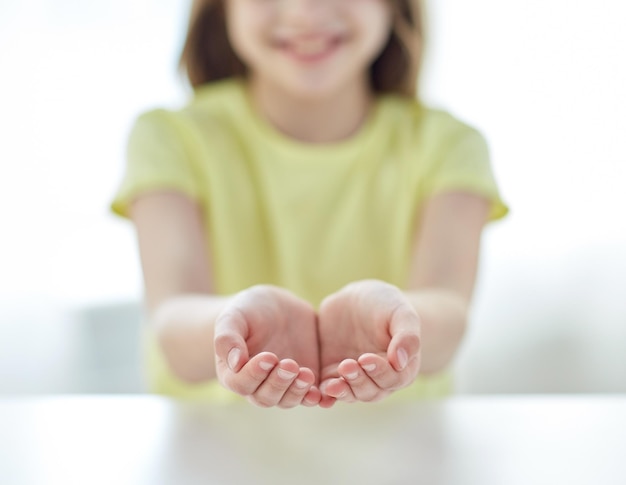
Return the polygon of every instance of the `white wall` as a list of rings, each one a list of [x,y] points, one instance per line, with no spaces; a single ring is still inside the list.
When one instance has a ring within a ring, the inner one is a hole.
[[[3,67],[0,83],[0,130],[3,140],[0,146],[0,157],[5,175],[0,181],[0,209],[4,223],[2,243],[0,293],[10,300],[31,301],[35,297],[71,304],[138,296],[140,287],[137,262],[129,228],[108,214],[107,205],[121,174],[125,136],[135,113],[147,106],[175,99],[180,92],[173,71],[184,14],[181,2],[115,1],[85,3],[67,0],[39,1],[39,8],[13,0],[0,6],[0,63]]]
[[[458,362],[461,387],[475,391],[500,390],[535,391],[626,391],[626,235],[626,190],[626,67],[624,61],[626,34],[621,26],[626,14],[624,2],[604,0],[592,4],[568,0],[532,0],[524,2],[442,0],[430,3],[433,39],[425,88],[429,97],[479,125],[489,138],[498,179],[512,210],[509,219],[487,231],[481,278],[470,336]]]
[[[624,221],[626,169],[626,69],[624,65],[626,8],[621,0],[599,0],[592,5],[572,0],[529,0],[525,2],[438,0],[429,2],[430,40],[423,81],[425,99],[478,126],[490,141],[496,174],[511,211],[509,219],[491,226],[486,233],[473,325],[458,362],[461,388],[473,392],[504,391],[626,390],[626,225]],[[40,0],[28,3],[6,0],[0,3],[0,289],[0,356],[22,354],[15,351],[38,326],[49,326],[82,307],[140,299],[141,278],[131,226],[109,214],[108,204],[122,172],[125,137],[135,114],[149,107],[179,103],[185,92],[174,71],[186,19],[187,2],[168,0],[113,0],[87,3],[69,0]],[[50,339],[51,356],[59,354],[58,340]]]

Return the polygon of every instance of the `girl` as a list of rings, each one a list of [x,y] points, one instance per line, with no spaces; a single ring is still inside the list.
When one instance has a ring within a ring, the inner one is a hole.
[[[147,332],[150,383],[156,392],[182,397],[213,398],[241,395],[261,406],[331,405],[336,401],[376,401],[397,391],[418,396],[443,395],[451,389],[447,369],[464,335],[476,272],[480,238],[485,223],[507,214],[492,175],[485,141],[477,131],[447,113],[427,107],[417,99],[416,88],[423,43],[422,6],[412,0],[196,0],[180,62],[194,89],[193,97],[180,110],[151,109],[138,118],[128,141],[127,172],[111,207],[117,214],[131,218],[137,231],[150,321]]]

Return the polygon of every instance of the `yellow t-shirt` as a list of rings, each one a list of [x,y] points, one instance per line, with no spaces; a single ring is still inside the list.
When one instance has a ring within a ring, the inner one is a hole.
[[[185,106],[176,110],[154,109],[139,116],[128,139],[126,173],[112,204],[112,211],[127,218],[131,200],[145,192],[169,188],[186,194],[203,206],[207,238],[212,252],[214,285],[218,294],[231,294],[255,284],[266,283],[284,287],[317,306],[324,297],[355,280],[377,278],[405,288],[408,279],[412,242],[416,234],[420,207],[430,196],[445,191],[462,190],[483,195],[491,201],[490,220],[501,218],[509,211],[500,197],[492,171],[487,146],[481,133],[445,112],[429,108],[417,101],[395,95],[380,96],[363,127],[353,136],[341,142],[317,145],[296,141],[279,132],[253,110],[243,81],[232,79],[202,86]],[[147,369],[152,390],[181,397],[226,397],[231,393],[219,391],[218,384],[187,386],[171,374],[148,329],[147,334]],[[422,395],[438,395],[450,391],[450,376],[420,377],[412,392]]]

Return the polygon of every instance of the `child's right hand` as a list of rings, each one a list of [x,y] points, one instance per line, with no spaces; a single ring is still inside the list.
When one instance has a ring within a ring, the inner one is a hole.
[[[319,359],[317,340],[317,318],[315,310],[310,304],[284,289],[269,285],[257,285],[238,293],[215,320],[215,349],[217,378],[223,386],[245,397],[254,404],[265,407],[276,406],[288,408],[302,404],[312,406],[320,402],[321,394],[316,385]]]

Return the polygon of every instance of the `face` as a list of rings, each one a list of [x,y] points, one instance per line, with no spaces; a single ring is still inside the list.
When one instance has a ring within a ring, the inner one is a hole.
[[[391,30],[391,11],[387,0],[225,0],[228,31],[233,49],[248,67],[254,79],[262,83],[267,83],[294,96],[311,98],[331,95],[362,83],[367,78],[369,67],[385,46]]]

